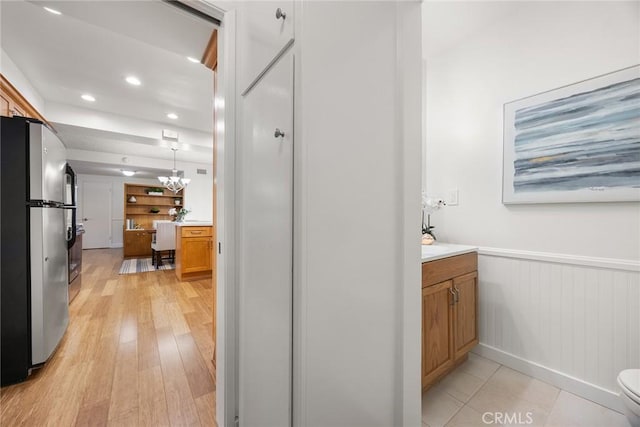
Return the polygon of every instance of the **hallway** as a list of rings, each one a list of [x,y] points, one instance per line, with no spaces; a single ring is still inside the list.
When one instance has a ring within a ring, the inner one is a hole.
[[[46,366],[23,383],[0,389],[0,425],[55,426],[113,426],[215,425],[215,371],[212,362],[214,345],[212,341],[212,312],[213,294],[211,280],[178,282],[173,270],[127,275],[118,275],[122,257],[121,249],[84,250],[82,289],[70,306],[70,324],[60,346]]]

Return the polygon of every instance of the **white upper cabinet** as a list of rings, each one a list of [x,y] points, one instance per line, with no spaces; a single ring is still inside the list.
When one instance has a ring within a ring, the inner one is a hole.
[[[284,0],[282,1],[256,1],[242,2],[239,29],[239,53],[242,57],[240,77],[240,88],[243,93],[266,69],[269,65],[294,39],[294,0]]]

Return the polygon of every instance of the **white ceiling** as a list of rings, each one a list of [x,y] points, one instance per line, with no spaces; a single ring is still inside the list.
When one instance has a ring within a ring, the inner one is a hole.
[[[201,59],[215,25],[160,1],[0,1],[1,15],[1,47],[23,72],[45,100],[68,104],[171,125],[211,132],[213,128],[213,74],[204,65],[191,63],[185,57],[190,56]],[[143,83],[138,87],[130,86],[123,79],[130,74],[136,75]],[[91,93],[97,102],[89,103],[79,97],[84,93]],[[44,10],[43,5],[61,11],[63,15],[54,15]],[[178,121],[165,117],[171,111],[179,115]]]
[[[100,152],[169,160],[173,159],[172,146],[179,149],[176,156],[178,162],[208,163],[208,160],[213,158],[211,146],[177,144],[163,140],[95,129],[54,122],[53,125],[57,131],[57,135],[64,143],[68,149],[96,151]]]
[[[121,170],[128,170],[136,172],[132,178],[143,178],[157,180],[157,176],[163,176],[170,175],[172,172],[165,169],[158,169],[138,167],[128,167],[125,165],[109,164],[75,160],[69,160],[70,165],[76,174],[85,174],[124,177]]]
[[[423,58],[433,57],[469,38],[476,32],[503,18],[507,15],[516,11],[519,1],[512,0],[490,1],[427,0],[422,3],[423,49]]]

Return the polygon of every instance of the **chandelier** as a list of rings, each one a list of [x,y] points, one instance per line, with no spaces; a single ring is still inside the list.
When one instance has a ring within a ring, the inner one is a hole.
[[[159,176],[158,178],[161,183],[168,189],[172,191],[176,194],[190,183],[190,179],[178,176],[178,172],[176,168],[176,154],[177,148],[171,148],[174,158],[173,163],[172,176]]]

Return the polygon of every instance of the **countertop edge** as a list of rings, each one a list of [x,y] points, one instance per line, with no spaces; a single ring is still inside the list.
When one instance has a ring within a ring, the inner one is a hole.
[[[451,257],[468,253],[477,252],[479,251],[479,247],[469,246],[462,247],[464,245],[459,245],[460,247],[452,250],[448,252],[424,257],[421,258],[421,263],[423,263],[437,260]]]

